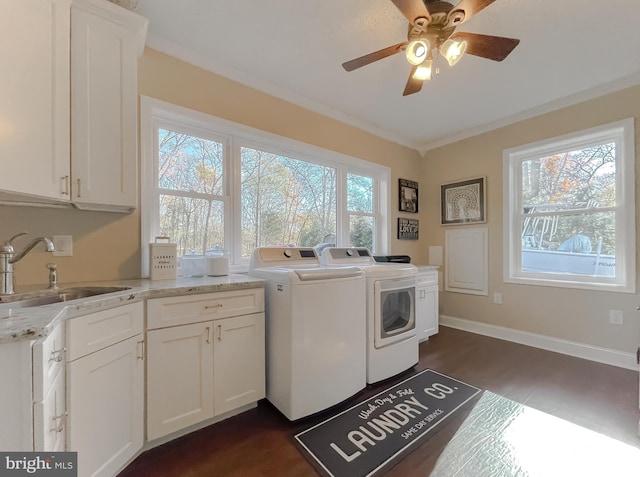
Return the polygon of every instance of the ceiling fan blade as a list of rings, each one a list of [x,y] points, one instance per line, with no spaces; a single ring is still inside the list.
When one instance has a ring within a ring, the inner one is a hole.
[[[407,44],[406,41],[363,56],[346,62],[342,64],[343,68],[347,71],[351,71],[392,55],[402,51]]]
[[[402,96],[405,96],[419,92],[421,89],[424,81],[414,79],[413,76],[418,66],[413,66],[412,68]]]
[[[450,39],[460,41],[466,41],[468,46],[465,53],[497,61],[503,61],[513,50],[519,44],[520,40],[516,39],[494,36],[471,33],[463,32],[458,32],[451,35]]]
[[[422,0],[391,0],[394,4],[407,19],[412,26],[414,24],[416,19],[422,17],[427,19],[427,23],[429,23],[431,19],[431,16],[425,4]]]
[[[494,2],[496,0],[462,0],[454,7],[453,11],[464,10],[465,14],[463,20],[456,24],[459,25],[470,19],[473,16]]]

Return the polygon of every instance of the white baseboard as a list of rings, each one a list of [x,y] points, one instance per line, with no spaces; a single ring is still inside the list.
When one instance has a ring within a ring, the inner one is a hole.
[[[479,322],[440,314],[440,325],[530,346],[601,363],[637,371],[636,356],[632,353],[627,353],[547,336]]]

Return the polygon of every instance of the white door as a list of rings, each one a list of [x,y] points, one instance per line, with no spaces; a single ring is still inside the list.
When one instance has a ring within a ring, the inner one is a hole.
[[[217,320],[214,323],[215,336],[214,341],[214,370],[215,392],[214,400],[215,416],[247,404],[255,402],[265,396],[265,351],[264,312],[249,315]]]
[[[445,290],[447,291],[488,296],[488,227],[475,227],[473,228],[460,228],[453,230],[446,230],[445,235],[446,246],[445,253]]]
[[[147,336],[147,439],[152,440],[213,417],[213,322],[205,322],[148,331]]]
[[[70,107],[69,74],[69,0],[21,0],[0,2],[0,27],[3,37],[3,44],[0,48],[0,60],[3,72],[0,78],[0,153],[3,166],[0,176],[0,189],[52,198],[70,198],[63,194],[68,183],[70,166],[69,149]]]
[[[78,475],[113,477],[143,445],[144,401],[144,363],[140,343],[143,335],[138,335],[71,362],[67,364],[68,427],[67,432],[67,451],[78,451]]]
[[[57,377],[54,379],[48,394],[43,401],[34,403],[33,419],[34,435],[34,451],[48,451],[59,452],[65,450],[65,432],[66,428],[65,395],[65,380],[64,373],[58,373]]]
[[[73,176],[72,185],[73,199],[76,204],[101,204],[128,207],[137,206],[137,56],[133,34],[121,24],[121,20],[97,14],[91,11],[92,4],[85,10],[82,1],[72,5],[71,22],[72,33],[71,40],[72,129],[71,148]]]
[[[418,333],[419,340],[425,340],[438,332],[438,289],[437,285],[431,285],[417,288],[416,291],[417,296],[416,303],[416,309]]]

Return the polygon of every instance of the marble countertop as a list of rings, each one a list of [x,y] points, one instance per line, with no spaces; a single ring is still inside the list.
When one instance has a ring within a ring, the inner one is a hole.
[[[438,266],[430,265],[417,265],[416,263],[416,267],[418,268],[418,273],[429,271],[439,270],[438,269],[440,268]]]
[[[125,290],[36,307],[20,308],[12,307],[11,303],[0,304],[0,344],[26,340],[34,340],[48,336],[57,324],[67,319],[129,303],[151,298],[214,292],[251,288],[260,288],[264,286],[264,280],[241,274],[231,274],[223,277],[198,277],[151,281],[147,279],[74,283],[61,285],[60,288],[108,286],[129,287]]]

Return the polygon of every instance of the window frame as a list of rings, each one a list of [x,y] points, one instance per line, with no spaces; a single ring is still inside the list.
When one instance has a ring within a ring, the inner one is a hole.
[[[178,127],[180,132],[192,132],[201,137],[222,142],[225,152],[224,163],[225,195],[216,197],[225,200],[224,248],[231,250],[231,272],[247,272],[249,259],[241,257],[241,248],[238,244],[241,240],[241,166],[241,147],[249,147],[299,160],[335,168],[337,193],[336,214],[336,237],[338,246],[347,246],[349,238],[349,213],[346,209],[346,194],[347,174],[352,173],[374,178],[374,208],[376,228],[374,235],[377,253],[387,253],[389,242],[391,171],[389,167],[308,144],[153,98],[140,95],[141,168],[141,277],[148,277],[149,265],[149,256],[147,244],[153,242],[159,230],[158,187],[156,162],[158,153],[157,128]]]
[[[344,221],[343,234],[339,243],[349,244],[351,231],[350,226],[351,217],[372,217],[374,222],[374,231],[381,227],[376,223],[379,218],[379,212],[380,204],[375,199],[379,194],[379,181],[373,180],[372,191],[373,199],[372,212],[357,211],[349,209],[347,202],[348,178],[349,174],[356,175],[363,177],[369,177],[370,173],[363,171],[350,168],[344,171],[343,178],[343,189],[345,192],[342,196],[344,203],[341,209],[345,216]],[[372,252],[378,250],[377,243],[377,234],[374,233],[373,242],[374,248]]]
[[[630,118],[600,126],[508,149],[503,151],[503,277],[505,283],[510,283],[617,292],[635,293],[635,266],[636,256],[635,233],[635,175],[634,120]],[[522,253],[522,218],[524,217],[522,199],[522,162],[529,160],[570,151],[606,142],[616,142],[616,205],[605,209],[615,211],[616,233],[616,277],[598,277],[521,271]]]

